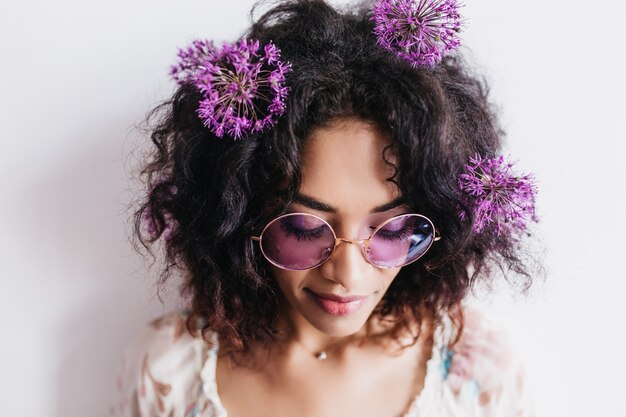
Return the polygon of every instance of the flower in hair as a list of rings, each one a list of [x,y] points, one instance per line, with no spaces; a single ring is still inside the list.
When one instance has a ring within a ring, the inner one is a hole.
[[[216,48],[212,41],[196,40],[187,48],[179,50],[177,64],[171,67],[170,74],[175,81],[180,84],[190,83],[203,93],[204,98],[200,101],[197,112],[206,127],[213,131],[216,136],[223,137],[224,133],[238,139],[250,132],[259,132],[272,125],[285,111],[285,101],[289,88],[285,86],[285,74],[291,70],[291,64],[280,61],[280,49],[270,42],[260,50],[259,40],[243,40],[233,43],[224,43],[221,48]]]
[[[476,154],[465,167],[465,172],[460,174],[458,178],[459,186],[462,192],[462,200],[473,213],[474,217],[473,231],[479,232],[490,227],[494,227],[497,234],[508,231],[524,231],[528,220],[537,221],[535,210],[535,200],[537,189],[533,175],[529,174],[515,175],[512,171],[513,163],[504,160],[503,156],[492,158],[484,158]],[[461,211],[460,216],[463,220],[466,216],[465,211]]]
[[[374,32],[377,36],[379,45],[407,61],[414,67],[433,67],[437,64],[447,55],[459,47],[460,43],[458,34],[464,22],[460,17],[458,10],[461,6],[457,0],[378,0],[373,6],[373,14],[372,19],[375,23]]]

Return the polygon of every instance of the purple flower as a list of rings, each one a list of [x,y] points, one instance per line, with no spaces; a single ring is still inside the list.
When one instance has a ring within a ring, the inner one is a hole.
[[[458,48],[460,44],[458,35],[464,22],[460,17],[458,10],[461,6],[457,0],[378,0],[373,6],[373,15],[371,19],[375,22],[374,32],[377,36],[379,45],[407,61],[414,67],[433,67],[447,55]]]
[[[276,118],[282,115],[285,110],[284,101],[290,89],[285,85],[285,74],[291,70],[291,64],[280,61],[280,49],[270,42],[261,49],[259,41],[243,39],[235,44],[224,43],[220,49],[216,48],[211,41],[194,41],[188,48],[178,50],[179,62],[170,69],[171,76],[179,84],[191,83],[203,93],[204,99],[200,101],[197,111],[205,126],[213,131],[216,136],[222,137],[225,133],[236,139],[243,137],[246,133],[262,131],[276,122]]]
[[[207,70],[207,65],[211,66],[217,51],[212,41],[206,40],[194,40],[188,48],[180,48],[177,55],[179,59],[178,64],[170,66],[170,74],[177,83],[181,84],[195,80],[199,73]]]
[[[532,174],[515,175],[512,171],[513,163],[505,161],[503,155],[495,158],[483,158],[478,154],[470,159],[470,164],[466,165],[466,171],[458,176],[459,186],[462,192],[462,200],[473,213],[474,217],[473,231],[479,232],[490,227],[494,227],[497,234],[504,232],[524,231],[528,220],[537,221],[535,210],[535,199],[537,188]],[[466,219],[466,213],[461,210],[459,214],[462,219]]]

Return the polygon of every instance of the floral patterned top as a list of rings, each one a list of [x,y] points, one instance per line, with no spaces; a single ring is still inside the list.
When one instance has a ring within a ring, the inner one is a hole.
[[[455,329],[449,317],[445,316],[435,330],[432,353],[428,363],[423,388],[402,417],[434,416],[443,417],[533,417],[534,407],[525,379],[523,365],[513,353],[502,325],[489,318],[481,309],[465,307],[465,327],[459,341],[452,349],[450,345],[456,336]],[[210,333],[211,346],[198,337],[192,336],[185,328],[185,314],[171,313],[154,321],[141,332],[126,351],[117,376],[117,397],[111,409],[111,416],[133,417],[229,417],[219,398],[215,377],[218,346],[217,334]]]

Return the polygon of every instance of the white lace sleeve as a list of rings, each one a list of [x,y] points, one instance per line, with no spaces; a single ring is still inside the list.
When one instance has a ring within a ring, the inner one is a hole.
[[[112,416],[127,417],[182,417],[191,415],[194,408],[198,403],[202,387],[200,373],[204,360],[206,347],[202,339],[191,336],[185,328],[185,317],[181,314],[171,314],[154,321],[141,331],[126,350],[117,375],[117,395],[111,410]]]

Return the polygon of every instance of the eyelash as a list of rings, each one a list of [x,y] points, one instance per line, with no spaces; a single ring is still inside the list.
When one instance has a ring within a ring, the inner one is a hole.
[[[280,222],[288,237],[292,234],[298,241],[307,240],[313,240],[319,238],[323,233],[325,226],[321,226],[317,228],[309,230],[304,230],[293,226],[287,222]],[[413,234],[412,228],[406,225],[398,231],[388,232],[383,229],[378,229],[377,235],[386,240],[392,241],[395,240],[402,240],[407,238]],[[377,227],[370,227],[371,231]]]
[[[281,225],[287,234],[287,236],[293,235],[298,241],[305,240],[313,240],[319,238],[322,234],[325,226],[321,226],[315,229],[307,230],[300,229],[289,224],[289,222],[281,222]]]
[[[413,235],[413,231],[411,227],[406,225],[401,229],[397,231],[388,232],[383,229],[379,229],[377,232],[377,236],[381,236],[384,240],[402,240],[407,238],[412,235]]]

